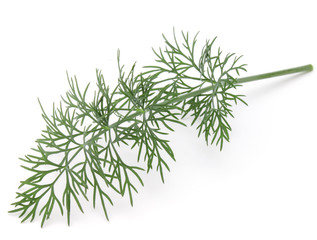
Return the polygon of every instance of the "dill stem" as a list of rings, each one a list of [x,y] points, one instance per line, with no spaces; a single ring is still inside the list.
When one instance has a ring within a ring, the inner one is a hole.
[[[286,69],[273,72],[266,73],[237,79],[237,83],[243,83],[260,80],[270,78],[286,75],[291,74],[303,72],[309,72],[313,70],[313,66],[310,64],[306,65],[293,68]],[[213,90],[215,86],[212,85],[207,87],[203,88],[181,95],[180,96],[157,104],[156,108],[164,107],[164,106],[169,104],[178,103],[184,100]],[[121,123],[126,121],[126,119],[122,119],[114,123],[109,126],[109,129],[114,128],[120,125]],[[131,120],[132,119],[144,113],[140,112],[135,112],[128,116]],[[145,109],[146,112],[149,109]]]
[[[299,67],[291,68],[273,72],[256,75],[242,78],[237,79],[238,83],[242,83],[260,80],[263,79],[281,76],[296,73],[305,72],[309,72],[313,70],[313,66],[311,64],[302,66]]]
[[[267,73],[251,76],[237,79],[237,83],[244,83],[263,79],[275,77],[290,74],[302,72],[308,72],[313,70],[313,66],[310,64],[308,65],[301,66],[299,67],[291,68],[283,70]],[[198,90],[185,94],[171,100],[164,102],[163,101],[160,105],[165,106],[163,105],[169,103],[174,103],[182,101],[188,98],[193,97],[212,90],[214,89],[214,86],[207,86],[209,87],[202,88]]]

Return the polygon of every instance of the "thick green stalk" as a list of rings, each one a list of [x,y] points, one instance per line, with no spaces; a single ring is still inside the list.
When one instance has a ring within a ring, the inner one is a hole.
[[[253,81],[255,81],[268,78],[276,77],[290,74],[304,72],[309,72],[313,70],[313,66],[310,64],[308,65],[301,66],[299,67],[291,68],[283,70],[273,72],[262,74],[252,76],[238,79],[238,83],[243,83]]]
[[[286,75],[295,73],[304,72],[308,72],[313,70],[313,66],[310,64],[308,65],[304,65],[304,66],[287,69],[274,72],[251,76],[237,79],[238,84],[239,83],[243,83],[264,79],[269,78]],[[163,102],[159,105],[163,105],[169,103],[173,103],[180,102],[188,98],[196,96],[209,91],[213,90],[214,86],[207,86],[209,87],[202,88],[198,90],[185,94],[182,95],[174,99]]]
[[[243,83],[260,80],[275,77],[291,74],[303,72],[309,72],[313,70],[313,66],[310,64],[308,65],[301,66],[299,67],[291,68],[283,70],[272,72],[256,75],[237,79],[238,84],[239,83]],[[214,90],[214,85],[213,87],[212,85],[207,87],[196,90],[189,93],[184,94],[178,97],[174,98],[170,100],[164,101],[158,104],[160,106],[164,106],[168,104],[170,104],[177,103],[189,98],[208,92]],[[120,120],[116,122],[109,126],[109,129],[112,128],[119,126],[120,124],[126,120],[127,119],[122,119],[120,122]],[[132,119],[144,113],[137,111],[128,116]]]

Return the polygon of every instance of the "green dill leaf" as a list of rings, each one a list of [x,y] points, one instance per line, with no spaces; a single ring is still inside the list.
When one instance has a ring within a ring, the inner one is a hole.
[[[312,65],[308,65],[244,78],[237,78],[241,73],[246,71],[246,64],[240,63],[241,57],[233,53],[226,54],[219,48],[215,48],[216,38],[209,40],[199,49],[198,44],[198,33],[192,37],[188,32],[182,32],[180,41],[174,28],[172,40],[163,35],[165,46],[153,51],[156,63],[143,67],[144,72],[137,73],[135,62],[128,72],[120,62],[120,51],[118,50],[117,58],[119,75],[117,84],[112,90],[106,83],[102,71],[96,70],[97,83],[93,96],[89,100],[89,92],[92,88],[89,83],[82,91],[76,76],[72,77],[67,74],[69,89],[61,99],[60,103],[53,106],[51,116],[47,113],[38,99],[46,126],[31,153],[20,159],[23,163],[22,167],[31,175],[21,181],[11,213],[18,213],[22,221],[33,221],[37,216],[41,216],[41,227],[51,216],[56,207],[62,215],[66,215],[67,224],[70,225],[71,212],[74,204],[83,214],[84,210],[80,199],[89,200],[89,191],[92,191],[92,205],[101,204],[105,216],[108,220],[108,204],[113,205],[112,196],[116,194],[127,197],[132,205],[139,186],[144,186],[141,173],[145,171],[149,174],[153,169],[159,172],[161,180],[165,181],[164,174],[170,170],[169,162],[177,160],[169,143],[168,134],[174,131],[174,125],[186,126],[183,120],[186,116],[191,116],[191,125],[195,125],[199,136],[203,137],[207,144],[217,144],[222,151],[225,142],[229,142],[231,130],[230,121],[233,117],[232,108],[234,104],[242,103],[247,105],[243,95],[235,93],[242,83],[304,71],[312,71]],[[119,148],[124,145],[130,146],[131,151],[136,150],[136,163],[132,164],[130,159],[123,159]]]

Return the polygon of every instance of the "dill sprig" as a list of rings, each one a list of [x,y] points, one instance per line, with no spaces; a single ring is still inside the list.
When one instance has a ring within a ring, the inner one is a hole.
[[[233,117],[232,105],[241,102],[246,105],[242,95],[235,94],[235,90],[241,83],[303,71],[311,71],[313,66],[309,65],[276,72],[238,79],[241,72],[246,71],[245,64],[240,63],[241,56],[232,53],[224,54],[220,48],[213,50],[216,38],[206,41],[197,57],[197,34],[192,38],[186,33],[182,32],[181,41],[178,41],[174,31],[172,41],[163,36],[165,47],[154,51],[157,65],[145,66],[143,73],[135,73],[135,64],[127,73],[120,62],[120,54],[118,50],[118,64],[119,74],[117,86],[111,91],[101,71],[96,69],[97,83],[93,98],[87,99],[89,84],[81,91],[76,77],[68,77],[69,89],[58,106],[53,105],[52,115],[48,115],[40,104],[46,126],[40,138],[36,140],[37,145],[31,153],[20,159],[25,163],[21,166],[32,174],[20,184],[16,202],[11,204],[15,207],[11,212],[18,212],[22,222],[28,220],[33,221],[37,215],[41,217],[41,227],[56,208],[67,217],[67,223],[70,224],[71,206],[76,205],[83,213],[82,199],[88,200],[88,191],[92,192],[93,208],[99,201],[106,217],[108,219],[107,206],[113,204],[111,194],[127,195],[132,206],[134,193],[137,193],[137,185],[144,185],[139,173],[143,171],[149,172],[154,169],[158,171],[164,183],[164,173],[169,170],[169,161],[174,161],[175,157],[166,136],[173,128],[174,124],[185,125],[182,120],[187,115],[192,117],[192,125],[196,124],[199,137],[203,136],[207,144],[216,144],[222,149],[225,142],[229,142],[231,128],[228,118]],[[137,150],[137,163],[145,161],[145,168],[140,164],[130,165],[120,156],[119,149],[122,144]]]

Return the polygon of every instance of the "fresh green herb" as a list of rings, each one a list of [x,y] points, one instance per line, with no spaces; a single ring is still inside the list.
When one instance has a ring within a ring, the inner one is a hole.
[[[23,222],[27,220],[33,221],[37,215],[42,216],[41,226],[49,219],[54,209],[58,208],[62,215],[66,213],[68,225],[70,222],[71,206],[76,205],[83,212],[81,200],[88,199],[88,189],[92,194],[92,203],[95,208],[97,201],[101,204],[106,218],[108,219],[107,205],[112,205],[111,194],[128,195],[131,205],[133,205],[133,195],[137,190],[137,184],[144,185],[139,172],[155,169],[159,172],[163,183],[165,171],[169,171],[169,160],[175,160],[174,153],[165,137],[175,124],[185,125],[181,119],[188,115],[192,116],[192,123],[197,125],[198,136],[203,136],[207,144],[216,144],[222,149],[225,142],[228,142],[231,129],[228,118],[233,116],[232,105],[241,102],[246,104],[242,95],[235,94],[235,90],[241,83],[298,72],[311,71],[313,66],[309,65],[276,72],[237,79],[241,71],[246,71],[245,64],[240,63],[240,57],[232,53],[226,55],[219,49],[214,51],[215,38],[211,41],[206,41],[200,52],[200,56],[196,56],[197,35],[191,38],[188,33],[182,32],[182,41],[178,41],[174,31],[174,38],[171,42],[163,35],[166,47],[154,51],[157,65],[146,66],[144,72],[136,74],[134,65],[127,73],[120,63],[120,55],[118,51],[119,78],[117,86],[111,91],[107,85],[100,70],[96,71],[97,87],[92,100],[87,100],[88,85],[83,91],[79,88],[77,78],[68,78],[70,89],[63,98],[59,106],[53,106],[52,115],[48,115],[40,104],[46,126],[32,153],[20,159],[26,163],[22,167],[32,173],[27,179],[21,182],[16,202],[12,204],[14,208],[11,212],[18,212]],[[129,165],[121,158],[118,148],[123,144],[137,149],[137,164]],[[140,164],[145,161],[145,168]]]

